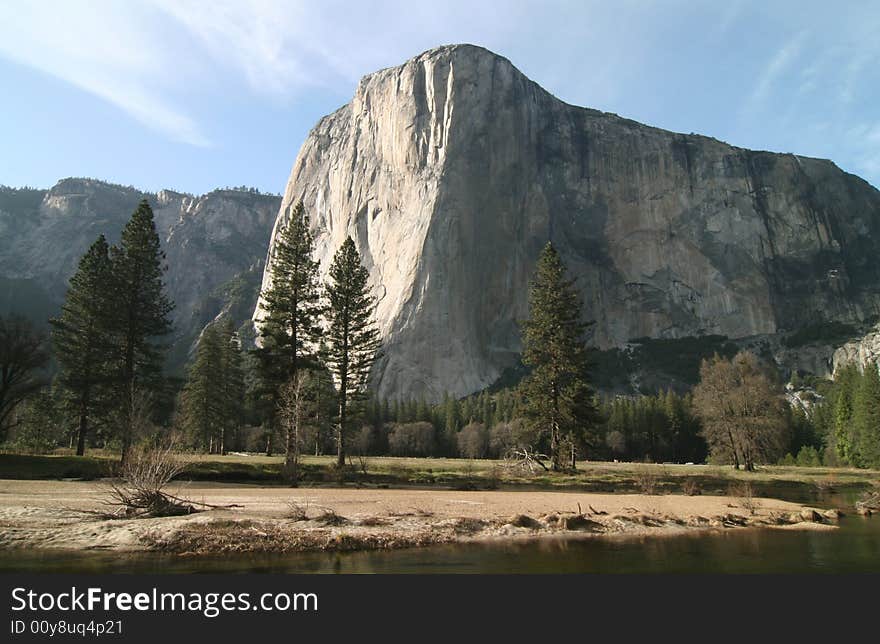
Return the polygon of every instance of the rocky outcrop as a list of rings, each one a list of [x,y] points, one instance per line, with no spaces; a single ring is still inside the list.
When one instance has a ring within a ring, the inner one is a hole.
[[[841,367],[851,364],[856,364],[862,371],[868,364],[880,368],[880,323],[875,328],[858,340],[846,344],[835,350],[833,357],[833,370],[835,374]]]
[[[142,198],[147,198],[153,206],[157,228],[167,259],[166,286],[175,308],[172,314],[175,328],[170,358],[172,367],[180,367],[203,326],[224,309],[239,323],[250,318],[256,300],[271,229],[279,208],[280,197],[243,190],[216,190],[200,197],[166,190],[154,194],[90,179],[64,179],[49,190],[0,189],[0,284],[4,285],[3,309],[20,311],[40,321],[57,312],[80,257],[99,234],[105,234],[111,243],[117,243],[121,230]]]
[[[592,341],[604,349],[641,336],[672,338],[711,333],[737,337],[776,333],[823,320],[858,321],[880,310],[880,192],[825,160],[741,149],[704,136],[671,133],[610,114],[565,104],[522,75],[509,61],[477,46],[461,45],[433,49],[401,65],[362,78],[350,103],[318,122],[301,148],[288,183],[276,226],[285,221],[293,203],[302,200],[310,216],[323,273],[345,236],[352,235],[369,269],[385,351],[374,376],[380,395],[440,397],[444,391],[464,395],[492,383],[521,350],[517,321],[526,317],[526,286],[540,248],[551,239],[577,281],[587,318],[596,320]]]

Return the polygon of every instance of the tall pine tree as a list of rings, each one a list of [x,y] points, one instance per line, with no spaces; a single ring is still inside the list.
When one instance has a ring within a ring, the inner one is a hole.
[[[269,262],[271,277],[270,286],[262,292],[263,316],[260,325],[260,347],[256,350],[262,382],[262,395],[269,400],[270,427],[277,428],[278,395],[283,384],[293,381],[300,369],[314,367],[317,340],[321,336],[318,321],[321,311],[317,272],[319,266],[313,258],[313,240],[304,208],[301,202],[293,207],[276,240]],[[294,471],[296,452],[296,437],[288,431],[285,440],[286,471]]]
[[[228,451],[230,443],[236,438],[244,421],[246,388],[243,361],[240,338],[234,329],[231,319],[227,318],[222,323],[219,331],[221,344],[221,363],[220,367],[222,380],[223,402],[223,417],[219,451],[224,454]]]
[[[859,453],[859,442],[855,434],[853,421],[854,405],[854,396],[860,384],[861,378],[857,365],[851,364],[845,366],[835,377],[836,399],[834,403],[834,442],[837,454],[846,462],[857,467],[861,461]]]
[[[361,400],[365,393],[370,369],[377,356],[380,345],[378,331],[374,322],[374,298],[368,293],[368,271],[361,265],[360,256],[352,239],[348,237],[337,252],[330,269],[330,282],[326,287],[328,299],[327,362],[338,388],[337,465],[344,466],[345,450],[345,435],[350,419],[350,404]]]
[[[853,411],[852,422],[855,436],[858,443],[860,457],[862,464],[868,467],[880,467],[880,373],[878,373],[878,364],[868,361],[864,368],[862,376],[853,397]]]
[[[181,394],[180,423],[182,428],[192,444],[210,453],[221,451],[216,448],[221,444],[220,434],[226,418],[226,403],[222,365],[224,360],[222,340],[214,323],[205,328],[199,339],[194,360],[188,371],[186,384]]]
[[[102,234],[92,245],[81,259],[76,272],[71,279],[60,316],[50,320],[54,353],[59,365],[59,381],[64,391],[65,406],[76,419],[76,455],[84,455],[87,436],[93,423],[107,413],[110,396],[110,376],[113,368],[108,359],[112,354],[113,343],[112,328],[112,293],[108,292],[112,276],[108,244]]]
[[[570,448],[570,464],[573,468],[576,457],[576,445],[582,440],[595,418],[593,396],[588,384],[588,363],[584,335],[589,325],[581,320],[581,302],[573,286],[573,281],[566,278],[564,264],[552,244],[548,242],[538,260],[534,276],[529,288],[529,319],[522,324],[523,338],[523,363],[531,368],[531,372],[523,381],[521,387],[525,414],[539,431],[549,436],[549,445],[553,469],[559,472],[563,467],[563,452],[565,447]]]
[[[136,416],[143,413],[141,400],[160,388],[165,346],[159,345],[159,338],[171,332],[170,313],[174,307],[164,292],[163,277],[165,256],[156,231],[153,212],[148,202],[143,199],[122,231],[120,245],[110,249],[112,279],[108,287],[111,291],[112,311],[111,325],[115,342],[116,378],[115,405],[119,415],[119,430],[123,462],[125,462],[134,437],[134,429],[139,420]]]

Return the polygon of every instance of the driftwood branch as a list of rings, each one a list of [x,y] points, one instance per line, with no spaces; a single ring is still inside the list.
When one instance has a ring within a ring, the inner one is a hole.
[[[528,448],[517,448],[510,451],[506,459],[508,467],[520,469],[533,473],[539,467],[546,471],[550,471],[544,461],[550,459],[547,455],[535,452],[531,452]]]

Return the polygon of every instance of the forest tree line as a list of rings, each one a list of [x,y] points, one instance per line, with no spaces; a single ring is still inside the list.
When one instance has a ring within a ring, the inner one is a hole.
[[[554,470],[573,467],[577,459],[696,463],[712,460],[750,469],[761,463],[880,467],[880,376],[875,369],[843,368],[833,381],[811,381],[818,393],[807,410],[789,407],[776,369],[746,352],[701,361],[699,385],[684,395],[669,390],[652,395],[601,397],[590,387],[590,351],[583,340],[590,323],[583,320],[581,302],[561,260],[550,243],[543,250],[529,286],[529,319],[522,324],[525,379],[514,387],[457,398],[446,393],[440,401],[378,399],[371,390],[370,372],[381,350],[367,274],[353,241],[348,237],[333,259],[326,283],[320,283],[308,221],[301,203],[291,208],[270,256],[273,280],[263,294],[258,346],[247,351],[230,319],[221,317],[205,327],[181,384],[161,372],[172,307],[162,284],[164,261],[149,204],[143,200],[125,228],[119,245],[111,247],[101,235],[82,257],[60,315],[50,321],[50,337],[44,337],[22,318],[0,318],[0,436],[10,448],[43,453],[65,445],[82,455],[89,446],[120,450],[123,460],[133,443],[174,434],[182,448],[220,454],[235,451],[283,453],[286,478],[296,481],[300,454],[335,454],[339,467],[349,457],[374,455],[503,458],[518,454],[545,459]],[[52,358],[57,366],[52,383],[43,377]]]

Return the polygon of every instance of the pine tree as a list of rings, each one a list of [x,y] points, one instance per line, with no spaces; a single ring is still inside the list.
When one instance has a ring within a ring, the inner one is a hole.
[[[861,378],[858,369],[855,365],[848,365],[837,374],[835,383],[836,395],[834,406],[834,441],[837,454],[845,461],[853,465],[859,465],[860,461],[858,450],[858,442],[855,437],[853,429],[853,399]]]
[[[878,373],[878,365],[869,362],[865,367],[857,389],[853,397],[853,413],[852,422],[855,436],[858,442],[858,450],[862,464],[868,467],[880,467],[880,373]]]
[[[444,426],[443,437],[448,454],[453,455],[457,447],[457,435],[462,426],[458,400],[447,392],[444,397]]]
[[[238,334],[234,330],[231,319],[227,318],[220,326],[220,367],[222,380],[223,402],[223,417],[219,450],[220,454],[225,454],[229,447],[230,442],[238,433],[244,421],[246,389],[241,344]]]
[[[583,432],[594,420],[595,409],[587,382],[587,353],[583,338],[588,325],[581,320],[581,303],[571,280],[566,279],[564,265],[552,244],[548,242],[538,260],[535,273],[529,288],[529,319],[523,323],[523,363],[531,368],[531,372],[521,384],[526,414],[538,430],[549,435],[551,459],[554,471],[563,468],[563,439],[572,448],[572,462],[575,455],[574,448]]]
[[[299,369],[315,367],[316,362],[317,344],[320,333],[318,322],[321,312],[317,273],[319,264],[313,259],[313,240],[304,208],[301,202],[293,207],[275,242],[269,262],[271,273],[271,285],[261,293],[263,314],[260,326],[260,347],[256,350],[263,385],[262,395],[269,399],[270,427],[277,426],[276,413],[280,386],[293,381]],[[285,447],[286,462],[290,465],[284,471],[293,471],[296,447],[293,436],[288,435]]]
[[[112,292],[108,292],[112,276],[108,244],[102,234],[82,257],[70,283],[60,316],[50,320],[54,353],[60,368],[59,381],[65,393],[66,408],[77,418],[76,441],[76,455],[83,455],[90,424],[108,412],[110,398],[109,377],[112,372],[112,364],[107,363],[113,347],[112,324]]]
[[[162,277],[164,256],[156,230],[153,213],[149,203],[143,199],[122,231],[120,245],[110,249],[112,277],[110,284],[112,307],[110,324],[115,338],[115,370],[117,384],[114,403],[119,413],[119,426],[123,463],[126,459],[133,439],[135,425],[139,420],[136,416],[140,413],[138,400],[159,389],[164,349],[156,340],[171,332],[170,314],[174,307],[165,295]]]
[[[378,332],[374,322],[375,299],[370,295],[368,285],[368,271],[361,265],[360,256],[352,239],[348,237],[337,252],[330,269],[330,282],[326,287],[328,299],[327,362],[338,388],[337,464],[341,467],[344,463],[345,451],[344,438],[349,420],[349,405],[362,397],[366,390],[370,370],[378,354],[380,343]]]
[[[225,422],[226,403],[223,379],[223,349],[221,337],[215,325],[211,324],[204,329],[197,346],[195,359],[188,372],[188,377],[181,396],[181,426],[192,442],[210,453],[214,453],[221,442],[218,432]]]

